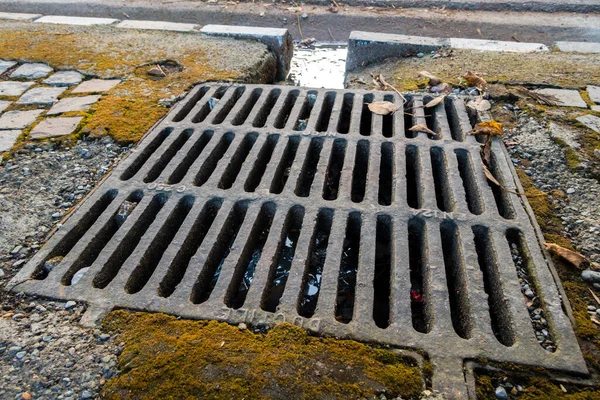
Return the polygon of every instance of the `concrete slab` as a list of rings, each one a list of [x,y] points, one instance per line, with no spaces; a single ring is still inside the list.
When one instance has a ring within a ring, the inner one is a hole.
[[[587,88],[586,88],[591,100],[597,104],[600,104],[600,86],[598,86],[588,85]]]
[[[289,70],[291,59],[293,55],[293,48],[292,37],[286,28],[268,28],[224,25],[206,25],[201,30],[202,33],[213,36],[220,36],[231,37],[236,39],[255,40],[265,44],[276,56],[278,61],[277,75],[276,79],[281,80],[285,79]]]
[[[17,64],[18,63],[14,61],[10,61],[0,60],[0,74],[2,74]]]
[[[7,97],[19,96],[35,83],[31,82],[15,82],[5,81],[0,83],[0,96],[9,96]]]
[[[549,95],[556,97],[560,106],[576,107],[583,108],[587,108],[587,105],[577,90],[557,89],[542,89],[535,91],[542,94]]]
[[[6,112],[0,116],[0,130],[8,130],[23,129],[32,124],[43,111],[44,110],[30,110],[26,111],[12,111]]]
[[[96,25],[108,25],[113,24],[119,21],[118,19],[104,18],[75,17],[65,16],[60,16],[48,15],[35,20],[35,22],[44,23],[62,24],[87,26]]]
[[[592,115],[585,115],[578,117],[576,120],[583,124],[590,129],[594,130],[595,132],[600,133],[600,118],[596,116]]]
[[[161,21],[128,20],[126,20],[115,25],[120,28],[138,29],[155,30],[162,30],[184,32],[194,31],[198,30],[201,26],[195,24],[177,23]]]
[[[20,66],[9,76],[12,78],[37,79],[46,76],[54,69],[46,64],[40,63],[28,63]]]
[[[523,53],[538,52],[548,52],[549,48],[545,45],[540,43],[511,42],[505,41],[485,40],[475,39],[450,38],[450,47],[458,49],[466,49],[488,51],[499,51]]]
[[[121,82],[119,79],[113,80],[92,79],[88,81],[83,82],[76,87],[71,93],[99,93],[108,91]]]
[[[37,87],[28,91],[20,97],[17,103],[20,104],[49,105],[54,104],[58,100],[58,96],[63,93],[67,89],[64,87]]]
[[[41,121],[38,125],[34,127],[30,134],[31,139],[38,139],[62,136],[73,133],[76,128],[83,118],[84,117],[64,117],[62,118],[52,118]]]
[[[7,20],[12,20],[29,21],[42,17],[42,15],[41,14],[19,13],[12,13],[0,12],[0,19]]]
[[[48,111],[47,115],[55,115],[67,112],[80,111],[87,111],[93,104],[97,102],[101,95],[90,95],[92,96],[73,97],[63,98],[57,103]]]
[[[0,152],[4,152],[11,149],[15,143],[18,137],[22,134],[22,130],[6,130],[4,131],[0,131]]]
[[[600,106],[592,106],[591,109],[592,111],[596,112],[600,112]]]
[[[0,99],[0,113],[4,111],[11,103],[10,101],[1,101]]]
[[[552,137],[560,139],[566,143],[566,144],[575,149],[579,149],[581,147],[577,139],[584,133],[580,130],[572,129],[572,128],[554,123],[550,123],[549,127],[550,131]]]
[[[574,42],[562,41],[558,41],[553,44],[560,51],[565,52],[588,53],[600,53],[600,43],[588,42]]]
[[[82,81],[84,76],[80,73],[76,71],[58,71],[43,81],[43,83],[48,85],[55,86],[64,86],[68,87],[77,85]]]

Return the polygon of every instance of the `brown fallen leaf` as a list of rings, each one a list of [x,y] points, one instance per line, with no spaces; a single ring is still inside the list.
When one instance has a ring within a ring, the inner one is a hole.
[[[470,71],[469,71],[463,76],[467,83],[471,86],[473,86],[482,89],[488,84],[485,80],[474,73]]]
[[[488,166],[491,165],[491,152],[492,140],[492,136],[489,136],[485,143],[481,147],[481,154],[484,164]]]
[[[600,299],[592,290],[588,288],[588,289],[594,298],[596,302],[600,305]]]
[[[427,127],[425,124],[417,124],[408,129],[410,130],[408,131],[423,132],[432,135],[436,137],[439,137],[439,133],[435,132]]]
[[[519,86],[515,88],[519,93],[528,97],[532,98],[538,102],[543,105],[554,106],[558,106],[559,104],[558,99],[552,95],[548,95],[536,92],[528,89],[522,86]]]
[[[368,104],[368,107],[371,112],[380,115],[386,115],[391,114],[397,111],[400,106],[388,101],[379,101],[373,102]]]
[[[592,319],[590,320],[596,324],[596,325],[600,325],[600,321],[594,317],[589,318]]]
[[[482,163],[483,170],[485,175],[488,180],[502,189],[510,193],[515,194],[521,196],[528,197],[523,193],[521,193],[517,191],[507,188],[498,181],[484,163]],[[543,195],[545,194],[540,194]]]
[[[553,243],[545,243],[546,249],[551,253],[558,256],[564,260],[568,262],[577,268],[582,269],[589,261],[586,257],[578,253]]]
[[[441,83],[442,83],[442,80],[434,75],[430,73],[427,71],[420,71],[419,74],[421,76],[429,79],[429,85],[432,86],[436,86]]]
[[[443,102],[443,101],[446,96],[447,95],[442,95],[433,99],[426,104],[425,105],[424,107],[427,108],[435,107],[436,106]]]
[[[381,73],[377,74],[373,74],[372,72],[373,83],[377,86],[376,87],[381,90],[385,90],[388,85],[383,76]]]
[[[157,64],[157,65],[148,70],[147,73],[148,75],[160,77],[165,77],[166,75],[166,74],[160,66],[160,65]]]
[[[503,133],[503,125],[495,120],[488,120],[490,121],[483,122],[476,124],[474,128],[468,133],[473,135],[484,134],[494,136],[501,136]]]

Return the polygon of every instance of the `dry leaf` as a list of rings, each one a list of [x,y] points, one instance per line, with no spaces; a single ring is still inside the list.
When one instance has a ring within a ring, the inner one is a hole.
[[[372,74],[373,79],[373,83],[381,90],[385,90],[388,85],[383,76],[380,72],[379,74]]]
[[[399,106],[391,102],[387,101],[379,101],[373,102],[368,104],[368,107],[371,112],[380,115],[387,115],[396,112],[399,108]]]
[[[600,325],[600,321],[594,317],[589,318],[592,319],[590,320],[596,324],[596,325]]]
[[[470,101],[466,104],[469,108],[482,112],[491,109],[491,104],[489,101],[480,97],[476,99],[471,101]]]
[[[484,163],[482,163],[483,171],[485,175],[488,180],[507,192],[521,196],[526,196],[525,194],[511,189],[509,189],[502,185],[494,176],[488,168]]]
[[[503,132],[503,125],[494,120],[484,122],[476,124],[474,128],[468,133],[475,135],[481,134],[485,134],[495,136],[501,136]]]
[[[428,108],[434,107],[443,102],[443,101],[446,96],[447,95],[443,95],[435,98],[430,101],[423,107]]]
[[[420,71],[419,74],[421,76],[429,79],[429,85],[432,86],[436,86],[441,83],[442,83],[442,80],[434,75],[430,73],[427,71]]]
[[[588,288],[588,289],[594,298],[596,302],[600,305],[600,299],[592,290]]]
[[[156,65],[147,71],[147,74],[153,76],[161,77],[165,77],[166,75],[165,73],[160,66],[161,65]]]
[[[480,89],[483,89],[487,84],[487,82],[482,78],[470,71],[469,71],[463,76],[467,83],[471,86],[476,87]]]
[[[528,89],[522,86],[519,86],[515,89],[521,94],[530,97],[537,101],[542,105],[555,106],[559,105],[558,99],[552,95],[548,95],[536,92]]]
[[[583,269],[584,265],[589,262],[587,258],[579,253],[575,252],[553,243],[545,243],[546,249],[551,253],[558,256],[571,264],[577,268]]]
[[[481,147],[481,155],[484,162],[487,166],[491,165],[491,152],[492,140],[492,136],[489,136],[485,143]]]
[[[409,131],[423,132],[434,136],[437,137],[440,135],[430,129],[424,124],[417,124],[408,129],[410,130]]]

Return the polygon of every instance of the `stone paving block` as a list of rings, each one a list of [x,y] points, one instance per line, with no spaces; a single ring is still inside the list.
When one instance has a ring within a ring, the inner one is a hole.
[[[600,43],[586,42],[569,42],[559,41],[554,43],[554,46],[560,51],[565,52],[588,53],[600,53]]]
[[[5,81],[0,83],[0,96],[7,96],[11,97],[15,96],[19,96],[35,83],[31,82],[11,82]]]
[[[488,51],[500,51],[524,53],[537,52],[548,52],[549,48],[545,44],[537,43],[513,42],[475,39],[451,38],[450,41],[450,47],[458,49],[466,49]]]
[[[74,97],[70,97],[62,99],[51,108],[47,115],[54,115],[67,112],[80,111],[87,111],[100,97],[100,95],[90,95],[92,96]]]
[[[34,127],[29,136],[33,139],[47,138],[67,135],[72,133],[76,128],[83,118],[84,117],[65,117],[61,118],[52,118],[41,121],[38,125]]]
[[[2,74],[12,67],[17,64],[15,61],[10,61],[0,60],[0,74]]]
[[[93,25],[108,25],[113,24],[119,21],[118,19],[102,18],[76,17],[64,16],[45,16],[38,19],[34,22],[59,24],[78,25],[88,26]]]
[[[600,118],[596,116],[592,115],[584,115],[579,117],[578,116],[577,121],[578,121],[596,132],[600,133]]]
[[[542,94],[555,96],[558,101],[559,105],[572,107],[587,108],[587,105],[577,90],[557,89],[541,89],[536,91]]]
[[[40,14],[18,13],[12,13],[0,12],[0,19],[7,20],[12,20],[29,21],[42,17],[42,15]]]
[[[46,76],[54,69],[45,64],[41,63],[27,63],[29,64],[24,64],[17,68],[9,77],[14,78],[37,79]]]
[[[592,111],[596,112],[600,112],[600,106],[592,106],[591,109]]]
[[[0,116],[0,130],[8,130],[23,129],[32,124],[43,111],[44,110],[30,110],[26,111],[12,111],[6,112]]]
[[[4,101],[0,100],[0,113],[4,111],[11,103],[10,101]]]
[[[5,130],[0,132],[0,152],[4,152],[10,150],[13,146],[17,139],[21,134],[23,130]]]
[[[87,81],[83,82],[76,87],[71,93],[96,93],[105,92],[111,89],[122,81],[118,80],[111,80],[94,79]]]
[[[82,82],[84,76],[80,73],[76,71],[59,71],[49,77],[42,82],[52,86],[65,86],[67,87],[76,85]]]
[[[600,104],[600,86],[587,85],[587,91],[592,101],[597,104]]]
[[[554,123],[550,123],[549,128],[550,128],[551,136],[554,138],[558,138],[565,142],[569,146],[575,149],[579,149],[580,145],[577,140],[583,134],[582,130],[578,130]]]
[[[181,23],[177,23],[161,21],[128,20],[125,20],[116,25],[121,28],[144,29],[151,30],[162,30],[184,32],[194,31],[200,26],[195,24]]]
[[[50,105],[55,103],[59,95],[67,89],[64,87],[37,87],[28,91],[20,97],[17,103],[22,104]]]

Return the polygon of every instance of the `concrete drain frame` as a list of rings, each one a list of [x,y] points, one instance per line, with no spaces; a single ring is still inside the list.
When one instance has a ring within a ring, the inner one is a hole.
[[[481,359],[542,367],[572,376],[589,375],[569,319],[570,305],[561,296],[560,282],[555,280],[550,260],[540,246],[542,236],[526,201],[488,182],[482,170],[479,139],[466,134],[475,122],[487,116],[468,114],[462,99],[451,95],[435,108],[426,109],[427,95],[407,95],[406,112],[387,116],[374,115],[367,108],[369,102],[385,100],[401,104],[401,98],[394,92],[312,89],[285,86],[212,84],[199,84],[160,122],[81,205],[9,284],[9,289],[51,298],[88,302],[89,312],[96,315],[116,307],[167,313],[193,319],[207,319],[270,326],[285,320],[317,333],[425,352],[434,365],[433,388],[456,398],[467,395],[463,363]],[[521,188],[501,140],[493,139],[492,173],[508,188]],[[532,301],[538,317],[532,314],[518,279],[525,278],[536,297]],[[440,136],[408,131],[409,126],[425,123]],[[540,318],[547,322],[542,339],[537,324]],[[74,274],[86,271],[76,284],[71,284]],[[47,260],[55,260],[56,265],[49,271]]]

